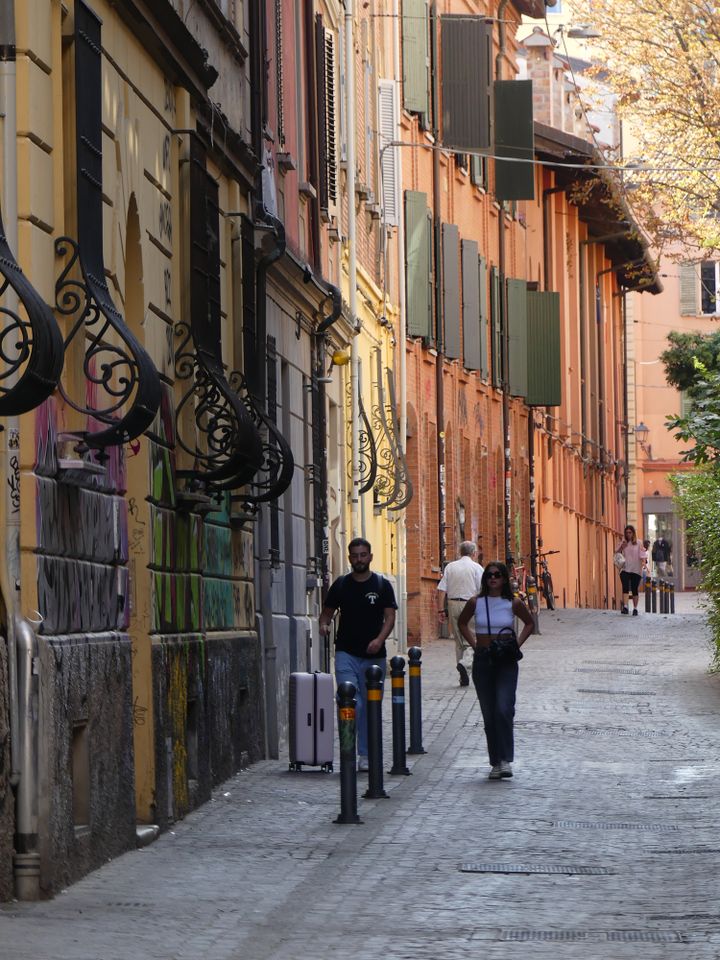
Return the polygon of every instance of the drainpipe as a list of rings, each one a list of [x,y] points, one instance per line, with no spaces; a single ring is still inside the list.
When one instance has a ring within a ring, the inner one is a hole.
[[[447,518],[446,462],[444,398],[442,280],[441,233],[441,197],[439,148],[432,151],[433,161],[433,213],[434,235],[434,293],[436,349],[436,399],[438,486],[438,562],[440,569],[444,569],[447,557],[446,536]],[[431,90],[432,94],[433,136],[436,148],[440,142],[439,113],[439,90],[440,82],[438,74],[439,63],[437,5],[433,0],[430,7],[431,45]]]
[[[398,155],[399,179],[399,193],[401,201],[397,230],[399,328],[398,332],[399,428],[401,451],[406,454],[407,430],[407,356],[406,352],[407,330],[405,276],[405,240],[404,211],[402,201],[402,162]],[[397,582],[399,602],[399,614],[398,635],[402,651],[407,648],[407,580],[406,569],[407,537],[407,512],[405,508],[401,513],[398,523],[398,565]],[[398,0],[393,0],[392,14],[393,12],[394,94],[397,100],[400,81],[401,46],[400,41],[400,13]],[[397,112],[398,122],[394,135],[397,140],[402,140],[402,129],[399,108]]]
[[[513,562],[512,537],[512,471],[510,421],[509,375],[509,333],[506,314],[505,251],[505,229],[504,210],[501,205],[498,218],[498,267],[501,285],[499,304],[502,324],[502,420],[504,444],[504,533],[505,561],[511,569]],[[497,16],[498,20],[498,51],[495,62],[495,80],[501,80],[503,73],[502,65],[506,50],[506,35],[504,15],[510,0],[500,0]]]
[[[360,419],[359,415],[360,361],[358,338],[360,323],[357,317],[357,277],[355,188],[356,184],[355,101],[354,26],[353,0],[345,0],[345,86],[346,90],[347,168],[346,190],[348,199],[348,297],[350,322],[355,331],[351,344],[351,458],[351,531],[353,539],[360,535],[360,472],[359,468],[360,448]]]
[[[18,504],[13,499],[10,478],[16,473],[12,461],[19,456],[19,417],[7,417],[2,435],[3,445],[0,454],[0,481],[3,487],[2,501],[4,544],[4,563],[0,564],[0,588],[6,608],[7,618],[11,751],[10,784],[14,787],[16,808],[14,872],[16,897],[21,900],[38,900],[40,892],[40,858],[37,849],[37,772],[36,681],[33,676],[37,655],[37,640],[31,625],[17,614],[20,604],[20,516]],[[16,57],[13,0],[6,0],[0,11],[0,113],[3,117],[3,192],[6,234],[11,247],[17,249],[18,230],[17,185]],[[14,311],[18,308],[17,297],[9,287],[5,295],[6,305]]]

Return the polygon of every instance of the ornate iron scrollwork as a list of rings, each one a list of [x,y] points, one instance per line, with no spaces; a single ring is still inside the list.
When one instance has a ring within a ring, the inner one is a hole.
[[[77,337],[86,339],[82,368],[86,384],[84,402],[74,399],[63,384],[59,383],[59,392],[70,406],[90,419],[106,425],[105,430],[93,431],[89,429],[78,431],[88,446],[97,449],[125,443],[143,433],[152,422],[158,409],[161,394],[158,374],[148,355],[129,329],[112,302],[105,280],[89,271],[82,252],[74,241],[66,236],[55,240],[55,251],[60,258],[70,256],[56,283],[56,309],[61,315],[75,318],[65,340],[65,351]],[[76,264],[80,269],[82,280],[76,278]]]
[[[7,306],[0,306],[0,416],[13,416],[28,412],[38,406],[51,395],[59,382],[63,363],[63,345],[61,333],[51,310],[25,276],[17,263],[6,238],[2,217],[0,212],[0,299],[13,290],[25,313],[26,317]]]
[[[177,444],[193,458],[193,467],[178,470],[177,475],[203,485],[209,493],[211,488],[232,489],[246,485],[263,466],[265,455],[263,444],[256,422],[245,403],[228,381],[222,359],[218,185],[205,169],[205,150],[197,137],[191,137],[188,169],[190,256],[190,321],[176,324],[175,332],[179,342],[175,356],[175,374],[178,383],[188,383],[176,408]]]
[[[374,485],[375,509],[389,508],[394,511],[403,509],[412,500],[412,487],[402,447],[399,441],[399,436],[393,378],[391,370],[386,367],[386,372],[390,401],[386,400],[383,382],[381,351],[376,350],[376,380],[377,402],[373,407],[373,422],[381,439],[378,445],[378,474]]]
[[[86,417],[86,428],[76,431],[88,447],[98,449],[125,443],[143,433],[152,422],[159,407],[161,392],[159,376],[149,356],[132,333],[114,304],[106,283],[103,251],[101,22],[82,1],[75,7],[75,114],[77,169],[77,243],[68,237],[60,237],[55,242],[56,255],[68,259],[56,283],[56,308],[61,315],[72,318],[65,339],[65,353],[76,339],[84,354],[82,369],[85,379],[83,400],[71,397],[66,386],[60,384],[61,394],[71,407]],[[105,429],[92,429],[94,423],[101,423]]]
[[[257,469],[251,483],[250,490],[233,499],[240,500],[247,508],[254,509],[262,503],[275,501],[289,488],[294,472],[294,458],[289,444],[273,421],[255,402],[247,387],[243,373],[236,371],[230,375],[230,384],[244,405],[261,438],[262,446],[262,463]]]
[[[358,410],[360,423],[359,436],[359,460],[358,464],[359,482],[358,494],[363,495],[372,490],[376,480],[378,468],[378,461],[377,448],[370,421],[364,406],[360,385],[358,385]],[[352,451],[352,425],[348,417],[347,426],[348,449]],[[347,387],[348,398],[352,400],[352,378],[348,378]],[[348,462],[348,478],[352,480],[352,457]]]

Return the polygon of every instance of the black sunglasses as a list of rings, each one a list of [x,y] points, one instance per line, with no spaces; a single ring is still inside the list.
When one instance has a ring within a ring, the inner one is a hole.
[[[486,574],[488,579],[493,578],[502,578],[503,574],[499,571],[490,571]]]

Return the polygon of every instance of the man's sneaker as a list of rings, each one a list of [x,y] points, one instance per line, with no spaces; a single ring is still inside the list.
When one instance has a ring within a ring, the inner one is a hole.
[[[493,780],[499,780],[501,777],[501,767],[499,764],[492,767],[488,776],[488,779]]]
[[[459,673],[460,677],[460,686],[464,687],[469,685],[469,678],[466,667],[461,663],[457,663],[457,669]]]
[[[368,757],[364,755],[358,755],[357,766],[358,772],[369,772],[369,764]]]
[[[502,761],[499,766],[500,768],[500,778],[511,778],[513,774],[511,763],[507,761]]]
[[[621,608],[621,614],[628,615],[629,613],[629,611],[627,607],[623,606]]]
[[[634,616],[638,616],[638,611],[636,607],[633,611],[632,615]]]

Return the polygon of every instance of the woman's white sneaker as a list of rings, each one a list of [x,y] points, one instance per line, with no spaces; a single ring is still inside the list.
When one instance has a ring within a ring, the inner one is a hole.
[[[499,780],[501,777],[501,767],[499,764],[492,767],[488,776],[489,780]]]
[[[500,772],[500,777],[505,778],[511,778],[513,775],[512,767],[511,763],[506,761],[502,761],[499,766]]]

